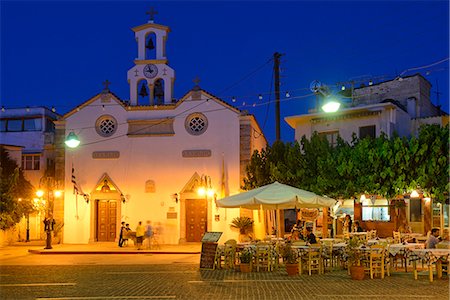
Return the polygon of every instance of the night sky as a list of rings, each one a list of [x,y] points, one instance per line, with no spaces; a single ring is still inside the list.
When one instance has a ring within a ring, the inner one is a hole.
[[[106,79],[111,82],[110,90],[124,100],[130,99],[126,74],[137,54],[137,48],[131,28],[146,23],[149,17],[144,13],[152,6],[158,11],[154,22],[171,28],[166,49],[169,64],[176,72],[175,97],[180,98],[195,84],[191,81],[197,76],[201,79],[200,87],[239,108],[254,114],[271,144],[274,140],[275,134],[271,58],[274,52],[282,53],[282,92],[281,113],[282,117],[306,113],[316,103],[308,86],[315,79],[337,90],[341,87],[335,84],[352,80],[367,83],[371,79],[376,82],[392,79],[400,74],[409,75],[419,72],[432,83],[432,102],[437,104],[437,84],[440,92],[440,103],[445,111],[449,112],[449,61],[433,64],[449,58],[449,1],[324,1],[260,2],[255,1],[201,2],[110,1],[40,2],[1,1],[1,105],[7,109],[13,107],[40,106],[54,107],[62,115],[100,92]],[[281,136],[284,141],[293,141],[294,131],[282,120]],[[291,98],[284,97],[287,90]],[[237,102],[230,101],[235,95]]]

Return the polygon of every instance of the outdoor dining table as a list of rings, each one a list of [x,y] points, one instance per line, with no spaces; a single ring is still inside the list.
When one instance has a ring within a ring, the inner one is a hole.
[[[388,240],[383,238],[379,239],[381,238],[376,238],[378,239],[371,239],[367,240],[367,244],[369,245],[373,245],[383,243],[387,243]]]
[[[414,275],[414,279],[418,279],[417,272],[417,259],[421,259],[426,262],[428,267],[429,273],[429,279],[431,283],[433,280],[433,271],[432,266],[434,262],[436,265],[437,274],[438,278],[442,278],[442,260],[449,260],[450,256],[450,249],[412,249],[410,252],[410,257],[414,256],[418,258],[413,260]]]
[[[389,247],[388,251],[391,258],[391,262],[394,257],[398,257],[399,256],[404,264],[405,268],[405,272],[407,272],[408,258],[408,252],[409,250],[418,249],[422,249],[426,246],[425,245],[421,243],[399,243],[395,244],[390,244]]]
[[[328,242],[339,243],[344,241],[344,239],[340,238],[323,238],[319,240],[322,242]]]

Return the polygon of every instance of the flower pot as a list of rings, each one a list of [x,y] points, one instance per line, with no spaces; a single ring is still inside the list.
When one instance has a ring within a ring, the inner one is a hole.
[[[286,270],[288,274],[288,276],[294,276],[299,274],[299,267],[298,263],[292,264],[290,264],[286,263]]]
[[[240,271],[243,273],[248,273],[252,271],[251,269],[251,265],[248,263],[240,263]]]
[[[350,269],[350,274],[352,279],[355,280],[363,280],[365,276],[364,267],[365,266],[359,266],[355,265],[357,266],[351,266]]]

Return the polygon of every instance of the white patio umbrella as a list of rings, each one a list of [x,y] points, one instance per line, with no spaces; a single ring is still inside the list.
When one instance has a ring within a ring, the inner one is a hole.
[[[238,194],[220,199],[216,201],[217,207],[230,208],[238,208],[240,207],[250,209],[281,209],[304,208],[313,208],[332,207],[336,204],[336,200],[331,198],[320,196],[312,192],[276,182],[270,184],[248,191]]]
[[[261,209],[272,210],[277,210],[277,216],[279,209],[308,208],[313,208],[332,207],[336,204],[336,200],[331,198],[320,196],[312,192],[307,191],[277,182],[272,183],[255,189],[231,196],[216,200],[216,204],[218,207],[229,208],[245,208],[255,210]],[[276,224],[278,235],[280,235],[277,222]]]

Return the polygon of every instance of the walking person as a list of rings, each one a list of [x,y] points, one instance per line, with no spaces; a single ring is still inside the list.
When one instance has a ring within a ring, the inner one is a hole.
[[[137,250],[141,250],[142,248],[143,239],[145,234],[145,229],[142,225],[142,221],[139,221],[137,226],[136,229],[136,238]]]
[[[125,222],[121,222],[121,225],[119,237],[118,246],[121,247],[123,246],[124,240],[123,238],[125,229]]]
[[[153,235],[153,228],[150,220],[147,220],[147,223],[145,227],[145,238],[147,241],[147,249],[151,249],[151,243]]]

